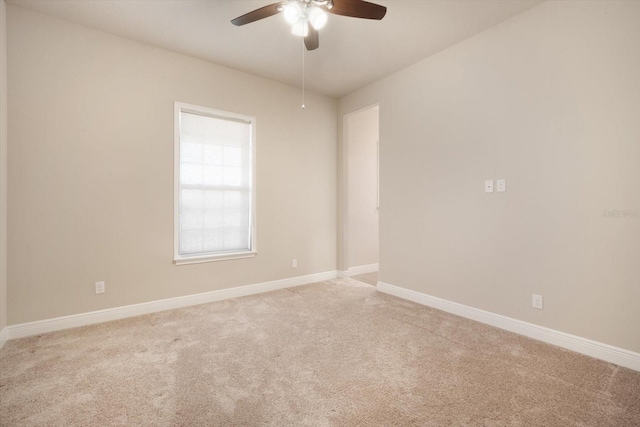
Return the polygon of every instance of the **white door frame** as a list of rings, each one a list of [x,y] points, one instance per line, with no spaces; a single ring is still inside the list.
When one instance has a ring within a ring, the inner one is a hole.
[[[342,225],[339,238],[342,242],[342,256],[338,268],[338,274],[339,278],[344,278],[349,277],[349,268],[350,264],[349,255],[350,235],[349,212],[349,148],[350,144],[349,137],[349,119],[353,116],[363,112],[380,106],[379,101],[343,115],[342,124],[342,150],[341,154],[342,158],[341,203],[342,208],[340,213],[342,221]],[[378,161],[378,196],[379,194],[379,159]],[[379,158],[379,150],[380,138],[378,134],[378,160]],[[378,197],[378,209],[380,202]]]

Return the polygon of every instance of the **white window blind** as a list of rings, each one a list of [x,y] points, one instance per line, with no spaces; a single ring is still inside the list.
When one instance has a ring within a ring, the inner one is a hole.
[[[253,119],[193,106],[182,106],[177,108],[179,133],[177,153],[179,158],[178,170],[179,176],[178,192],[177,259],[244,253],[253,251],[254,234],[253,219]]]

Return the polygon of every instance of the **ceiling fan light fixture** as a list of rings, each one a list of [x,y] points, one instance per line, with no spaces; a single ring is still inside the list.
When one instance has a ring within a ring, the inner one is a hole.
[[[304,47],[310,51],[317,49],[319,45],[319,30],[327,23],[328,13],[350,17],[375,20],[380,20],[386,15],[387,7],[363,0],[280,0],[280,2],[267,5],[254,10],[231,20],[232,25],[241,26],[281,13],[290,26],[292,34],[304,38]]]
[[[303,13],[301,5],[296,1],[292,1],[283,6],[283,14],[286,21],[290,24],[294,24],[298,22],[301,17]]]
[[[294,35],[302,37],[307,37],[308,33],[309,33],[308,22],[306,18],[302,17],[292,26],[291,33]]]
[[[328,16],[320,7],[312,6],[308,13],[309,22],[313,27],[314,29],[319,30],[324,27],[327,22]]]

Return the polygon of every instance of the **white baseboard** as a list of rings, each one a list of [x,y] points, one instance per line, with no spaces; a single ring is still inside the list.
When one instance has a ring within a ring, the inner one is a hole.
[[[8,339],[8,332],[6,327],[1,330],[0,331],[0,349],[2,348]]]
[[[356,275],[369,273],[373,272],[377,272],[379,269],[379,263],[375,263],[375,264],[364,265],[360,266],[352,267],[349,268],[349,276],[353,276]]]
[[[98,323],[174,309],[229,299],[256,294],[334,279],[338,276],[336,270],[314,274],[231,288],[149,302],[96,311],[8,326],[2,332],[5,339],[12,339],[30,336],[55,331]]]
[[[440,310],[516,333],[599,359],[631,369],[640,371],[640,353],[635,352],[566,333],[497,314],[407,289],[378,281],[377,286],[378,291],[392,295]]]
[[[343,278],[348,278],[355,275],[364,274],[373,272],[377,272],[379,270],[379,266],[380,265],[377,263],[366,265],[351,267],[346,271],[338,271],[338,278],[345,279]]]

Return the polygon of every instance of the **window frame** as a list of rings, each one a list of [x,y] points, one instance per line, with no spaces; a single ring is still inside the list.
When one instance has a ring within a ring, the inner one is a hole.
[[[179,265],[220,261],[255,257],[257,253],[256,205],[256,118],[254,117],[205,107],[181,102],[174,102],[174,256],[173,263]],[[249,211],[251,232],[250,247],[249,251],[224,252],[188,255],[180,255],[180,195],[181,191],[180,172],[181,159],[180,154],[180,120],[182,112],[197,114],[222,119],[241,121],[250,124],[250,180],[251,190]]]

